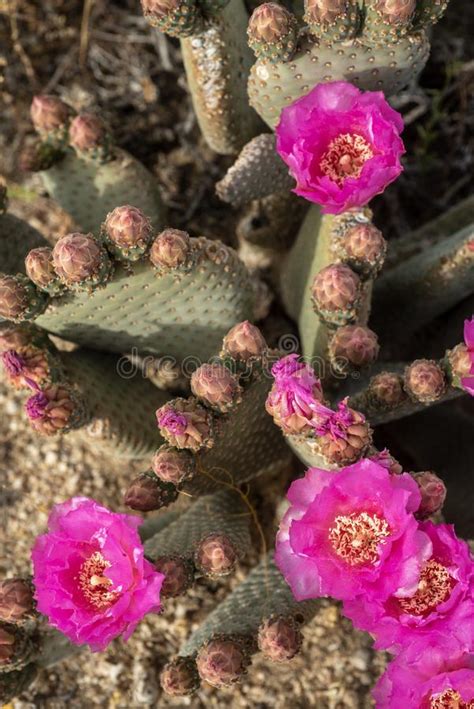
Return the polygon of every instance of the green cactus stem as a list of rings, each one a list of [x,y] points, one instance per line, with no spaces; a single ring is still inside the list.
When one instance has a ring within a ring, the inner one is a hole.
[[[337,218],[330,216],[321,216],[318,208],[311,207],[303,223],[296,241],[281,268],[281,287],[283,302],[289,315],[298,322],[303,356],[313,361],[319,377],[327,379],[331,374],[325,364],[329,356],[331,338],[339,327],[356,324],[362,326],[367,324],[373,280],[382,266],[386,248],[383,238],[371,223],[369,210],[362,210],[341,215]],[[371,363],[378,352],[369,346],[366,359],[360,357],[360,349],[352,356],[350,349],[343,353],[352,369]],[[334,347],[331,355],[334,361]]]
[[[165,355],[180,362],[189,356],[205,361],[218,350],[222,338],[231,326],[244,319],[254,319],[257,303],[256,282],[231,248],[202,237],[182,240],[182,233],[168,230],[156,238],[151,248],[149,260],[144,258],[133,263],[123,264],[110,257],[114,272],[103,287],[92,286],[87,277],[88,290],[79,292],[68,291],[53,300],[36,324],[52,333],[82,345],[119,353],[134,352],[138,354]],[[81,248],[81,265],[79,277],[96,270],[96,260]],[[67,277],[74,287],[79,266],[73,258],[65,263]],[[63,237],[54,248],[62,254]]]
[[[243,672],[250,662],[250,655],[256,652],[259,644],[262,649],[262,632],[271,618],[280,617],[299,625],[310,620],[317,610],[318,601],[297,602],[293,597],[291,591],[273,562],[272,555],[267,555],[249,575],[207,618],[185,643],[180,650],[179,656],[166,667],[163,673],[170,673],[186,658],[197,664],[201,678],[211,682],[217,686],[227,686],[241,679]],[[204,652],[216,641],[220,643],[224,652],[230,654],[229,660],[216,667],[216,676],[210,676],[203,657]],[[241,669],[239,661],[239,650],[243,655],[244,662]],[[272,657],[270,653],[265,653],[267,657]]]
[[[294,186],[295,181],[289,174],[287,167],[276,151],[275,136],[264,132],[247,143],[228,172],[216,185],[216,192],[220,199],[231,204],[236,208],[252,201],[261,199],[278,192],[288,191]]]
[[[435,404],[439,404],[463,395],[461,379],[469,375],[470,361],[466,346],[462,343],[445,353],[444,357],[439,360],[418,359],[410,364],[398,363],[393,364],[385,363],[381,364],[379,373],[372,376],[369,381],[362,380],[359,391],[350,398],[349,404],[370,418],[372,424],[377,425],[415,414]]]
[[[471,224],[448,238],[440,241],[433,246],[418,253],[390,270],[378,280],[374,291],[373,308],[371,323],[379,334],[382,341],[390,350],[390,343],[406,341],[413,333],[459,302],[471,293],[474,274],[474,243],[473,228]]]
[[[160,570],[170,561],[179,561],[190,569],[189,583],[177,584],[179,592],[186,590],[192,581],[196,572],[212,578],[226,575],[234,571],[236,564],[246,553],[250,545],[249,527],[250,523],[250,513],[242,499],[237,493],[227,490],[223,490],[212,495],[204,496],[192,504],[189,509],[159,532],[145,542],[145,554]],[[178,581],[182,578],[182,569],[178,566]]]

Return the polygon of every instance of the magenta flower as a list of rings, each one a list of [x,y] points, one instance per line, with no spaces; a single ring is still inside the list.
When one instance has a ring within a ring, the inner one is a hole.
[[[347,404],[348,397],[338,404],[338,410],[335,411],[321,404],[317,403],[314,407],[315,414],[312,423],[315,433],[319,436],[329,435],[335,440],[347,440],[347,430],[354,422],[354,415],[348,407]]]
[[[355,599],[360,593],[372,598],[385,599],[397,590],[405,595],[416,588],[421,567],[430,557],[432,549],[429,537],[419,530],[413,514],[420,504],[420,494],[417,486],[409,474],[391,475],[388,470],[367,458],[336,472],[310,468],[302,479],[293,482],[287,494],[290,507],[283,519],[276,539],[275,561],[298,601],[328,595],[341,600]]]
[[[18,377],[22,373],[24,369],[26,364],[24,359],[17,351],[13,350],[9,350],[2,353],[2,361],[6,371],[11,377]]]
[[[274,364],[271,371],[275,381],[266,401],[266,410],[273,417],[276,424],[285,432],[291,434],[309,433],[312,429],[315,414],[314,405],[323,399],[321,385],[310,365],[300,361],[297,354],[290,354]]]
[[[474,316],[469,320],[465,320],[464,325],[464,340],[469,352],[471,365],[470,372],[470,376],[462,378],[461,383],[464,389],[472,396],[474,396]]]
[[[33,580],[38,610],[48,617],[49,623],[67,636],[73,643],[89,645],[93,651],[103,650],[115,638],[121,635],[127,640],[146,613],[160,611],[160,591],[164,578],[144,557],[144,552],[137,530],[141,522],[139,517],[113,513],[88,498],[76,497],[53,508],[48,521],[50,531],[38,537],[32,551],[34,571]]]
[[[382,92],[362,92],[350,83],[342,81],[318,84],[313,90],[284,109],[276,130],[278,152],[289,168],[297,183],[294,192],[322,206],[323,213],[338,214],[349,209],[365,205],[376,195],[382,192],[402,171],[400,157],[405,151],[400,135],[403,129],[403,117],[389,106]]]
[[[471,709],[474,705],[474,616],[472,612],[463,619],[463,626],[459,628],[457,633],[444,635],[434,632],[425,638],[414,643],[389,664],[373,691],[377,709]]]
[[[169,408],[163,410],[159,409],[157,412],[157,422],[159,427],[167,430],[175,436],[184,434],[188,425],[188,422],[186,416],[175,411]]]
[[[435,525],[429,521],[419,525],[419,529],[430,537],[432,548],[431,557],[422,565],[416,590],[408,595],[397,592],[387,599],[372,598],[368,600],[363,595],[344,603],[344,613],[351,619],[355,626],[372,634],[376,639],[374,647],[378,649],[388,649],[392,652],[397,652],[418,638],[425,637],[435,631],[449,634],[454,631],[466,614],[474,610],[474,564],[467,544],[456,537],[452,525]]]

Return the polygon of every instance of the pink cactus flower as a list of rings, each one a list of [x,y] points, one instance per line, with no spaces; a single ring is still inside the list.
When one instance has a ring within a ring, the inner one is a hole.
[[[406,595],[416,589],[421,567],[431,557],[432,547],[429,537],[419,530],[413,514],[421,502],[418,487],[409,474],[391,475],[387,469],[368,459],[364,459],[335,473],[315,468],[309,469],[304,477],[292,483],[287,494],[290,506],[280,525],[276,540],[275,561],[298,601],[327,595],[342,600],[354,599],[362,593],[369,598],[385,599],[396,591]]]
[[[474,615],[472,611],[463,621],[456,634],[440,634],[435,632],[413,643],[390,664],[373,691],[377,709],[471,709],[474,705]]]
[[[312,430],[312,424],[315,414],[314,405],[322,399],[322,392],[321,385],[310,365],[300,361],[297,354],[291,354],[282,358],[272,366],[272,374],[275,381],[266,403],[266,410],[274,418],[275,422],[286,433],[292,434],[307,433]]]
[[[319,436],[329,435],[335,440],[342,439],[347,440],[347,428],[354,423],[354,416],[347,406],[347,398],[338,404],[338,410],[335,411],[321,404],[314,405],[315,414],[313,422],[315,433]]]
[[[472,396],[474,396],[474,316],[469,320],[465,320],[464,327],[464,340],[469,352],[471,364],[470,376],[462,378],[461,383],[465,390]]]
[[[157,413],[157,422],[159,427],[167,430],[174,435],[182,435],[186,430],[188,424],[186,416],[170,409],[163,410],[159,409]]]
[[[297,183],[294,192],[321,206],[323,213],[338,214],[349,209],[365,205],[398,177],[402,170],[400,158],[405,151],[400,135],[403,129],[403,117],[389,106],[382,92],[363,92],[348,82],[337,81],[317,85],[313,90],[287,107],[283,109],[276,131],[278,152],[289,168]]]
[[[474,563],[467,544],[456,537],[452,526],[443,524],[435,525],[430,522],[421,523],[419,527],[430,539],[432,546],[432,555],[422,566],[415,591],[406,596],[397,592],[387,599],[372,598],[368,600],[362,595],[355,599],[344,603],[344,613],[351,619],[355,626],[372,634],[376,639],[374,647],[397,652],[418,638],[425,637],[434,631],[449,634],[454,631],[466,613],[474,611]]]
[[[160,611],[160,591],[164,578],[144,557],[144,551],[137,530],[141,522],[139,517],[113,513],[92,500],[84,497],[76,497],[54,507],[48,521],[49,531],[37,538],[32,553],[34,571],[33,580],[38,610],[47,616],[50,624],[62,632],[75,644],[88,644],[93,651],[103,651],[113,639],[120,636],[127,640],[146,613]]]

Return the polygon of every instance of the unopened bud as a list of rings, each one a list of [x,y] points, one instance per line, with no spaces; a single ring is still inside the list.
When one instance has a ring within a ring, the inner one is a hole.
[[[381,232],[372,224],[359,224],[348,229],[344,234],[340,243],[340,247],[344,260],[353,268],[358,272],[365,276],[375,276],[381,269],[384,262],[387,249],[387,243],[383,237]]]
[[[23,579],[17,578],[12,578],[0,582],[0,620],[13,623],[25,620],[33,615],[35,605],[33,597],[33,589],[31,583]]]
[[[95,239],[92,234],[72,233],[60,239],[54,247],[52,254],[53,262],[56,273],[64,285],[87,290],[96,285],[104,283],[110,275],[112,266],[106,251]]]
[[[368,397],[371,405],[375,408],[383,410],[397,407],[407,398],[403,388],[403,380],[401,376],[395,373],[389,372],[381,372],[370,380],[368,391]]]
[[[267,659],[276,662],[285,662],[291,660],[300,650],[302,642],[302,637],[300,628],[292,616],[271,616],[260,625],[258,633],[258,647]]]
[[[329,351],[332,366],[339,372],[345,372],[353,368],[361,368],[373,363],[377,358],[379,351],[379,347],[377,335],[367,327],[359,325],[347,325],[337,329],[330,342]]]
[[[372,443],[372,431],[368,423],[365,419],[359,412],[349,409],[348,411],[353,415],[352,423],[347,426],[343,436],[339,437],[333,436],[330,432],[317,439],[319,451],[328,463],[332,465],[342,466],[349,465],[356,462],[365,454]]]
[[[150,260],[155,267],[163,269],[174,269],[185,265],[189,257],[191,246],[189,235],[183,231],[169,228],[165,230],[155,238],[151,247],[150,254]]]
[[[416,514],[417,518],[422,519],[426,519],[438,512],[442,509],[447,493],[446,487],[443,481],[432,471],[425,471],[414,473],[413,476],[419,487],[421,495],[421,502]]]
[[[177,486],[187,479],[192,478],[195,473],[195,463],[192,454],[184,450],[179,450],[166,446],[162,446],[154,455],[152,463],[152,468],[157,477],[162,481],[166,483],[171,483]]]
[[[235,546],[226,534],[212,533],[203,539],[199,544],[196,550],[194,558],[196,567],[202,573],[207,576],[214,577],[224,576],[230,574],[235,568],[238,558],[238,554]]]
[[[405,383],[405,389],[411,398],[422,403],[431,403],[439,399],[446,392],[446,380],[444,370],[433,360],[420,359],[413,362],[405,371],[404,381]]]
[[[69,137],[71,146],[81,153],[91,154],[95,154],[100,157],[105,157],[109,147],[109,137],[103,122],[98,116],[90,113],[85,113],[75,117],[70,124]]]
[[[161,31],[173,37],[187,37],[195,33],[201,28],[202,22],[202,17],[197,3],[189,0],[141,0],[143,12],[145,17],[151,25],[156,27]]]
[[[217,636],[200,648],[196,660],[197,669],[201,678],[213,686],[219,688],[231,686],[240,680],[245,673],[250,662],[249,654],[245,645],[241,640],[225,636]]]
[[[192,374],[191,381],[191,389],[194,395],[212,407],[224,413],[228,411],[241,401],[242,390],[236,377],[223,365],[216,363],[214,364],[203,364]]]
[[[357,310],[361,296],[361,285],[359,276],[348,266],[341,264],[332,264],[322,269],[316,276],[313,282],[311,292],[315,309],[323,321],[336,325],[348,324],[356,318]]]
[[[267,351],[267,345],[264,338],[259,329],[248,321],[244,321],[234,326],[226,335],[223,342],[223,349],[222,354],[230,356],[236,360],[245,362],[254,358],[261,358]]]
[[[132,509],[143,512],[157,510],[167,506],[176,500],[178,496],[178,491],[174,485],[168,483],[164,483],[156,477],[155,473],[143,473],[135,478],[126,492],[124,500],[125,504]]]
[[[268,2],[261,5],[255,9],[250,19],[247,32],[249,45],[258,58],[263,57],[271,61],[289,61],[296,50],[297,36],[297,22],[295,16],[282,6],[272,2]]]
[[[13,276],[7,275],[0,275],[0,316],[8,320],[19,322],[30,319],[44,311],[48,302],[46,297],[36,289],[34,285],[27,277],[20,275]]]
[[[34,126],[40,135],[44,135],[48,137],[52,137],[64,138],[67,131],[67,127],[71,114],[71,108],[56,96],[46,95],[38,95],[33,98],[30,111],[31,118]]]
[[[38,288],[47,292],[52,295],[56,295],[62,292],[64,288],[59,279],[54,268],[53,262],[52,249],[49,247],[40,247],[31,250],[25,258],[25,267],[27,275]]]
[[[161,590],[161,595],[167,598],[176,597],[186,592],[190,587],[194,580],[194,570],[191,562],[179,556],[168,556],[155,558],[153,564],[157,570],[165,576]]]
[[[116,208],[108,214],[102,229],[102,235],[110,251],[118,258],[125,261],[135,261],[145,254],[151,241],[152,235],[152,228],[150,220],[136,207],[127,205]]]
[[[188,696],[194,693],[199,688],[200,684],[199,676],[194,659],[183,657],[179,657],[166,664],[160,675],[160,683],[165,693],[171,696]]]
[[[466,345],[463,343],[458,345],[451,350],[447,352],[447,365],[450,371],[453,385],[460,387],[462,386],[462,379],[471,375],[471,370],[472,364],[471,359],[471,355]]]

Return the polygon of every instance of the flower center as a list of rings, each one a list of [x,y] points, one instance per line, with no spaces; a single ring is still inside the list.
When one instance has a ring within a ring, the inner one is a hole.
[[[181,435],[185,433],[187,426],[187,419],[184,415],[172,410],[167,410],[159,416],[158,423],[161,428],[165,428],[174,435]]]
[[[97,609],[104,609],[116,600],[119,595],[117,591],[109,590],[113,582],[108,578],[104,576],[104,571],[111,565],[104,558],[100,552],[94,552],[81,566],[78,577],[79,586],[86,600]]]
[[[445,567],[434,559],[430,559],[424,566],[421,572],[418,587],[413,596],[407,598],[399,599],[399,604],[403,612],[418,616],[426,615],[435,610],[437,606],[444,602],[449,598],[455,582]]]
[[[432,695],[430,699],[429,709],[472,709],[474,706],[474,701],[465,702],[457,691],[453,689],[448,689],[440,694]]]
[[[331,141],[320,162],[320,167],[323,173],[333,181],[341,188],[347,177],[358,178],[366,161],[373,157],[374,153],[370,144],[360,135],[355,133],[351,134],[348,133],[340,135]]]
[[[387,521],[376,514],[369,515],[366,511],[358,514],[354,513],[336,517],[334,526],[329,531],[329,539],[337,555],[353,567],[367,563],[374,565],[379,559],[380,553],[379,546],[385,544],[390,531]]]

